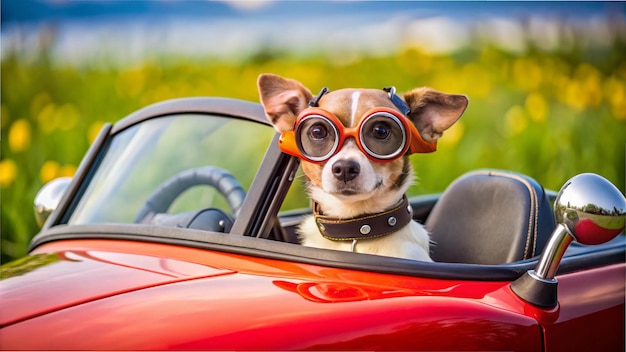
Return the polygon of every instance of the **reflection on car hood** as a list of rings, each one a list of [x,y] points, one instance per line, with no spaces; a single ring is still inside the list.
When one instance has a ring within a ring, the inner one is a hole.
[[[0,327],[30,318],[62,309],[111,296],[180,281],[228,274],[233,272],[173,259],[153,257],[142,255],[91,250],[69,250],[59,252],[34,254],[13,265],[3,268],[2,279],[2,313],[0,317]]]

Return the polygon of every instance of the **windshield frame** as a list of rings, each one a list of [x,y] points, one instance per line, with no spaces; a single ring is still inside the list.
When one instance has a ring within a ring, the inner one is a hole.
[[[146,121],[164,117],[185,114],[210,115],[221,117],[248,121],[271,127],[260,104],[236,99],[211,97],[195,97],[174,99],[150,105],[125,117],[114,124],[105,124],[81,162],[64,196],[56,209],[49,217],[40,231],[43,233],[55,226],[67,224],[77,205],[87,189],[116,135]],[[267,148],[271,149],[276,143],[277,135]],[[269,156],[267,150],[263,159]],[[271,158],[277,153],[269,153]],[[261,166],[265,163],[261,161]]]

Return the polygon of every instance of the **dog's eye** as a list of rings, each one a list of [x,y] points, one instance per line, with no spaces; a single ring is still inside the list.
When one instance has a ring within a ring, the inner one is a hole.
[[[378,139],[384,139],[388,138],[391,133],[391,129],[387,123],[383,122],[378,122],[373,126],[372,131],[372,136]]]
[[[320,140],[326,138],[328,135],[328,131],[326,126],[320,123],[317,123],[310,127],[309,131],[309,135],[311,139],[316,140]]]

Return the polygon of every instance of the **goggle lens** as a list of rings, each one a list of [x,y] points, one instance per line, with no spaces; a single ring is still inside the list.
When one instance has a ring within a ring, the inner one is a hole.
[[[339,141],[339,132],[334,124],[326,117],[319,115],[310,115],[299,121],[296,131],[296,135],[298,147],[304,156],[314,161],[322,161],[331,157],[337,149]]]
[[[398,118],[390,113],[383,112],[379,112],[371,115],[365,120],[360,129],[360,139],[361,145],[365,152],[377,159],[387,160],[396,158],[403,152],[407,141],[406,130]]]

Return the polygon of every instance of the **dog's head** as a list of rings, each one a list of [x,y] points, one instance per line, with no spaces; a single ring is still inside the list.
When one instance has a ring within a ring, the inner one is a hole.
[[[381,89],[343,89],[319,95],[315,98],[307,88],[297,81],[270,74],[262,74],[258,80],[260,99],[267,116],[278,132],[283,134],[283,150],[303,159],[302,168],[307,177],[311,197],[324,207],[325,213],[346,216],[346,212],[364,213],[380,211],[395,203],[411,184],[413,173],[411,165],[407,157],[410,153],[435,151],[437,138],[457,121],[467,106],[467,96],[446,94],[427,88],[418,88],[404,94],[404,102],[392,92]]]

